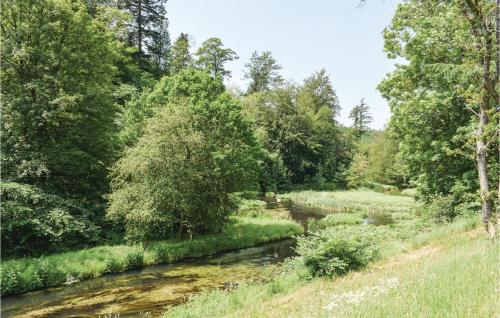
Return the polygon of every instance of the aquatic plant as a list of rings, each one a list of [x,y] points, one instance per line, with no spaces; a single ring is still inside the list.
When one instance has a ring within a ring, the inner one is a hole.
[[[156,264],[174,262],[185,258],[206,256],[220,252],[255,246],[260,244],[293,236],[302,233],[303,229],[299,224],[288,220],[243,218],[238,217],[233,219],[232,223],[226,226],[221,233],[202,235],[198,236],[191,240],[185,238],[151,242],[146,249],[140,246],[121,245],[96,247],[77,251],[49,255],[42,258],[33,258],[29,257],[2,261],[0,266],[1,276],[1,295],[5,296],[25,291],[55,286],[66,282],[68,273],[80,280],[94,277],[98,277],[108,273],[115,273]]]

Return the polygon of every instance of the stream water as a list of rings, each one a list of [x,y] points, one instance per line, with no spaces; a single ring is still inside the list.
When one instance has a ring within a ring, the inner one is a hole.
[[[253,247],[203,258],[186,260],[175,264],[152,266],[139,270],[105,276],[80,282],[72,285],[56,287],[3,298],[1,305],[1,317],[96,317],[119,313],[121,317],[138,317],[144,312],[156,317],[170,307],[186,301],[188,297],[203,290],[217,288],[232,288],[243,282],[262,278],[264,270],[293,255],[294,239],[287,239]],[[311,211],[301,211],[289,204],[283,205],[274,200],[268,200],[268,207],[275,209],[277,213],[285,214],[304,225],[309,217],[322,218],[321,214],[316,214]]]
[[[188,297],[203,290],[217,288],[233,288],[243,282],[261,279],[266,269],[293,255],[295,243],[293,239],[288,239],[204,258],[186,260],[175,264],[152,266],[139,270],[105,276],[80,282],[69,286],[62,286],[1,298],[1,317],[96,317],[119,313],[119,317],[137,317],[147,313],[155,318],[170,307],[186,301]],[[309,218],[321,218],[325,215],[314,209],[295,206],[290,202],[279,203],[274,199],[265,198],[269,208],[274,209],[276,213],[292,219],[306,226]],[[367,220],[365,224],[377,224],[376,220]]]

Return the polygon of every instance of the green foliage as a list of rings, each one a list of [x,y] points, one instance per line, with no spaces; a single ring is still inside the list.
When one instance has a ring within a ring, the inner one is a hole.
[[[190,53],[190,48],[189,35],[185,33],[181,33],[175,41],[172,46],[169,54],[169,58],[168,62],[169,66],[169,71],[171,75],[174,75],[185,69],[189,68],[193,63],[193,59]]]
[[[127,254],[125,258],[124,266],[124,270],[128,271],[129,270],[136,269],[140,268],[144,266],[144,250],[141,248],[137,247]]]
[[[354,188],[359,188],[368,184],[368,171],[369,165],[367,156],[363,152],[359,152],[354,155],[352,162],[349,167],[348,178],[348,183],[349,187]]]
[[[395,141],[387,131],[365,131],[361,136],[357,144],[357,149],[350,164],[348,174],[348,186],[355,188],[366,186],[371,187],[376,184],[395,185],[403,187],[407,186],[408,173],[406,167],[401,159],[398,155],[398,148]]]
[[[245,97],[243,101],[243,111],[245,115],[253,124],[258,139],[266,152],[266,156],[263,161],[263,175],[260,179],[261,189],[264,191],[287,188],[291,184],[320,184],[328,182],[345,183],[343,173],[349,161],[351,146],[334,119],[338,112],[338,101],[328,76],[325,71],[321,70],[305,80],[303,86],[298,87],[290,85],[252,94]]]
[[[332,227],[340,225],[358,225],[362,223],[364,218],[364,214],[348,213],[333,213],[335,214],[330,214],[319,220],[311,218],[308,220],[308,224],[307,229],[312,232],[329,227]]]
[[[273,57],[271,51],[265,51],[260,54],[256,51],[254,51],[249,61],[245,65],[246,69],[244,78],[250,80],[247,91],[247,94],[251,94],[257,92],[267,90],[282,83],[283,79],[279,72],[282,68]]]
[[[79,280],[102,276],[107,273],[115,273],[130,269],[157,264],[174,262],[185,258],[206,256],[220,252],[254,246],[263,243],[290,237],[302,233],[303,229],[293,221],[281,220],[242,218],[235,218],[233,224],[227,225],[221,233],[198,236],[191,240],[181,239],[174,239],[151,242],[146,249],[139,246],[116,245],[112,246],[103,246],[71,252],[49,255],[42,258],[31,258],[27,257],[9,260],[3,260],[0,267],[1,275],[1,294],[4,296],[30,290],[55,286],[75,278]]]
[[[64,0],[57,1],[49,0],[34,1],[22,0],[13,2],[3,2],[1,6],[2,65],[1,80],[2,88],[1,159],[3,180],[31,184],[41,188],[69,196],[98,200],[107,188],[106,176],[108,168],[114,158],[115,145],[114,140],[116,111],[112,98],[113,81],[117,70],[115,64],[120,58],[119,45],[104,22],[89,15],[83,2]]]
[[[114,169],[113,193],[109,197],[110,203],[108,211],[109,218],[125,225],[127,239],[135,242],[157,237],[166,237],[174,232],[195,234],[210,231],[219,231],[227,221],[229,214],[237,208],[229,193],[242,190],[253,183],[254,172],[256,168],[255,155],[257,150],[255,140],[248,124],[243,120],[238,103],[227,94],[221,94],[215,100],[200,104],[185,100],[176,104],[157,104],[155,116],[148,120],[144,133],[135,146],[127,150],[124,157],[118,161]],[[187,74],[181,72],[177,78]],[[164,86],[160,85],[156,89],[160,89]]]
[[[368,126],[373,120],[373,119],[370,113],[370,108],[365,102],[364,98],[361,100],[359,105],[354,106],[349,115],[349,118],[353,120],[353,124],[352,126],[355,130],[358,137],[361,137],[361,135],[369,130]]]
[[[477,213],[482,209],[477,199],[473,197],[468,199],[460,196],[457,194],[442,196],[435,196],[427,201],[423,206],[425,216],[438,223],[450,222],[459,217],[465,217],[473,215]]]
[[[61,251],[69,248],[94,243],[98,238],[100,229],[93,224],[92,219],[91,207],[75,200],[64,199],[59,196],[46,193],[33,186],[16,183],[0,183],[0,194],[2,198],[1,213],[1,228],[2,256],[20,255],[34,253]]]
[[[219,38],[210,38],[205,41],[202,44],[195,54],[197,58],[196,64],[203,70],[207,72],[214,78],[218,77],[222,78],[231,76],[231,72],[225,69],[224,66],[227,62],[235,60],[239,58],[237,54],[232,50],[228,48],[224,48],[222,42]]]
[[[473,30],[475,22],[464,16],[467,5],[456,1],[435,3],[418,1],[408,1],[399,5],[391,24],[384,32],[385,48],[390,58],[402,58],[409,62],[397,65],[395,70],[379,85],[379,90],[388,101],[391,108],[392,115],[389,125],[390,131],[399,142],[400,157],[404,162],[414,185],[417,187],[421,199],[430,200],[436,195],[448,195],[456,184],[467,185],[469,193],[475,193],[478,188],[476,168],[474,164],[476,147],[474,131],[477,125],[477,119],[474,113],[477,109],[481,86],[481,65],[483,50],[478,48],[483,40],[475,35],[488,37],[481,31],[477,32]],[[486,128],[483,137],[492,140],[488,152],[490,172],[489,179],[492,184],[498,183],[497,145],[492,128]],[[480,10],[485,9],[484,19],[494,23],[494,10],[487,8],[495,5],[490,1],[478,1]],[[490,125],[497,127],[495,116],[498,112],[490,109]]]
[[[110,258],[105,260],[104,269],[103,273],[118,273],[124,271],[124,267],[119,260],[118,260],[114,258]]]
[[[399,212],[407,212],[415,207],[415,201],[409,197],[384,194],[364,189],[363,190],[347,191],[304,191],[287,193],[279,196],[280,199],[289,199],[295,205],[307,208],[311,208],[324,213],[358,213],[364,215],[369,215]]]
[[[304,263],[309,269],[314,276],[326,276],[341,275],[351,270],[354,270],[365,266],[377,256],[378,248],[374,241],[373,236],[369,230],[359,227],[335,227],[313,233],[311,236],[304,238],[299,238],[298,243],[297,252],[303,259]]]
[[[169,104],[177,102],[180,100],[186,100],[200,108],[207,104],[215,101],[225,90],[223,83],[220,80],[212,79],[207,73],[190,68],[181,70],[176,74],[169,77],[163,77],[155,86],[151,91],[145,91],[139,97],[132,99],[124,108],[122,128],[120,132],[120,138],[124,144],[129,146],[133,145],[142,134],[147,119],[152,117],[157,107],[164,107]]]

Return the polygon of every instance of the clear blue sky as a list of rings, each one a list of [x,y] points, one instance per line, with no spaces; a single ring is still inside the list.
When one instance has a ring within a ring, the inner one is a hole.
[[[331,77],[342,107],[340,122],[344,124],[350,124],[348,117],[350,109],[364,97],[372,109],[374,120],[371,126],[378,129],[383,128],[390,115],[388,105],[376,89],[376,85],[383,79],[384,75],[392,70],[394,61],[387,59],[383,49],[382,31],[390,22],[391,17],[399,0],[369,0],[365,6],[355,9],[359,0],[204,0],[168,0],[167,7],[171,36],[173,40],[182,32],[189,33],[194,40],[195,49],[205,40],[210,37],[219,37],[224,45],[236,51],[240,59],[226,65],[232,72],[232,78],[228,81],[228,85],[236,85],[244,89],[247,83],[242,79],[244,66],[253,51],[271,51],[277,60],[283,67],[282,73],[285,78],[299,83],[313,72],[325,68]]]

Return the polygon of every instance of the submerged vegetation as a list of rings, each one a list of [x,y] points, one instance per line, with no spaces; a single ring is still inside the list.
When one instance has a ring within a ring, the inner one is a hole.
[[[25,258],[3,261],[1,270],[2,284],[2,296],[40,288],[55,286],[64,283],[72,283],[84,279],[100,276],[109,273],[116,273],[157,264],[171,263],[186,258],[205,256],[225,251],[254,246],[260,244],[293,236],[302,233],[302,228],[296,223],[286,220],[280,220],[245,218],[240,217],[232,219],[233,223],[226,226],[221,233],[204,235],[196,237],[191,240],[181,239],[174,239],[150,242],[146,248],[139,245],[132,246],[128,245],[102,246],[71,252],[50,255],[38,258]]]

